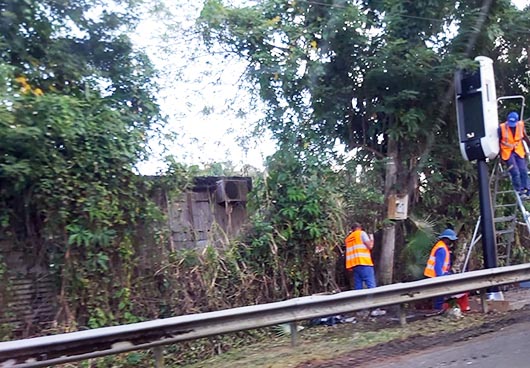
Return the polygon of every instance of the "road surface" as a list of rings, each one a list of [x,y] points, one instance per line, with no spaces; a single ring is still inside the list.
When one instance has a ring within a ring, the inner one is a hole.
[[[530,321],[524,322],[505,327],[498,331],[473,338],[467,341],[458,342],[448,346],[433,347],[423,351],[377,361],[373,364],[365,364],[364,368],[408,368],[412,367],[423,368],[461,368],[465,367],[496,368],[526,368],[530,367]]]

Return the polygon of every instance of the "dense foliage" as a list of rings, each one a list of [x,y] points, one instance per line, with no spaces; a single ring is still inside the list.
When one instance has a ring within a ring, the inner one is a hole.
[[[418,217],[429,217],[437,223],[438,232],[449,220],[465,233],[471,231],[476,212],[475,172],[472,165],[462,160],[458,148],[458,141],[453,102],[453,74],[457,67],[471,67],[470,61],[477,55],[490,56],[495,62],[499,95],[506,91],[526,93],[525,83],[528,73],[527,52],[523,46],[529,35],[521,30],[528,24],[528,9],[520,12],[508,1],[466,1],[462,2],[438,1],[294,1],[272,0],[237,8],[226,6],[219,0],[205,1],[199,24],[207,43],[248,61],[247,78],[259,86],[260,96],[269,109],[263,124],[270,128],[280,143],[280,148],[296,145],[304,151],[340,152],[340,147],[346,147],[365,170],[370,169],[381,178],[379,193],[387,197],[393,193],[409,194],[409,210]],[[409,224],[385,222],[386,213],[382,210],[378,217],[379,228],[383,229],[381,268],[384,282],[391,282],[394,256],[399,257],[396,231],[407,237]],[[362,202],[356,204],[359,211],[352,213],[352,217],[362,217]]]
[[[161,214],[148,199],[148,187],[139,181],[133,165],[146,156],[146,136],[160,117],[152,92],[153,71],[145,55],[135,52],[125,32],[134,22],[133,13],[108,12],[100,4],[88,1],[8,1],[0,1],[0,94],[0,191],[2,238],[15,244],[13,251],[21,251],[36,264],[51,265],[61,287],[61,319],[73,326],[77,323],[95,327],[119,321],[130,322],[138,319],[132,314],[130,297],[138,236],[138,225],[143,222],[156,223]],[[123,1],[121,5],[134,9],[134,3]]]
[[[150,5],[142,1],[0,0],[0,244],[14,243],[13,250],[49,267],[57,280],[60,308],[57,320],[69,328],[90,327],[234,307],[347,288],[349,282],[343,268],[343,239],[353,221],[361,221],[369,232],[375,232],[377,266],[387,281],[417,279],[434,235],[450,222],[456,225],[463,239],[471,234],[478,214],[474,166],[462,160],[458,149],[453,100],[453,71],[460,66],[469,67],[475,55],[489,56],[495,61],[498,94],[528,94],[529,9],[518,11],[507,1],[401,1],[397,0],[333,1],[265,0],[241,7],[225,6],[221,0],[205,1],[198,28],[212,52],[222,51],[248,61],[246,79],[256,87],[267,109],[261,128],[271,130],[279,150],[266,161],[266,172],[257,176],[249,203],[250,222],[241,238],[227,241],[222,251],[210,244],[203,249],[166,252],[166,217],[154,197],[166,204],[189,185],[191,176],[234,174],[231,164],[214,164],[204,172],[170,161],[165,179],[141,180],[133,167],[146,156],[146,139],[161,117],[153,95],[154,72],[145,55],[135,51],[126,33],[136,23],[137,8]],[[400,222],[386,219],[386,200],[394,193],[408,194],[412,221]],[[187,360],[221,351],[234,342],[231,337],[206,341],[194,351],[183,344],[174,353]],[[141,366],[142,355],[136,355],[127,364]],[[0,266],[0,279],[6,279],[7,270]],[[393,276],[391,271],[395,260],[400,266]],[[242,341],[255,336],[241,334]]]
[[[306,154],[303,158],[289,150],[283,150],[270,157],[268,161],[268,173],[258,184],[260,188],[254,201],[256,209],[253,213],[253,227],[243,251],[242,258],[251,262],[251,267],[271,281],[267,286],[268,294],[273,299],[305,295],[325,291],[338,291],[337,276],[342,267],[337,261],[342,251],[342,233],[344,226],[344,215],[343,200],[340,191],[340,184],[331,169],[320,164],[318,156]]]

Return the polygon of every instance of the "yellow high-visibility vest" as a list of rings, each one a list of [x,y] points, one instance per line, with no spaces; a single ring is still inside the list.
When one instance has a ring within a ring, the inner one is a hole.
[[[443,240],[439,240],[434,246],[431,251],[427,264],[424,270],[424,275],[431,278],[436,277],[435,268],[436,257],[435,256],[437,249],[444,248],[446,252],[443,267],[442,265],[442,270],[444,274],[449,271],[450,263],[450,254],[449,249],[446,244]]]
[[[525,156],[525,152],[524,147],[522,143],[524,131],[524,121],[518,121],[515,130],[515,134],[512,134],[512,131],[506,122],[501,124],[500,127],[501,136],[500,143],[500,149],[501,157],[504,161],[508,160],[513,150],[519,157],[524,158]]]
[[[367,246],[363,243],[361,235],[363,230],[357,230],[352,232],[347,236],[345,240],[346,250],[346,269],[350,269],[356,266],[361,265],[372,266],[374,265],[371,257],[371,253]]]

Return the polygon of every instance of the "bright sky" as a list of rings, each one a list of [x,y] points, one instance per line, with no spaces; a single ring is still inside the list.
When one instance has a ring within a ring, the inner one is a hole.
[[[257,101],[250,94],[240,91],[239,86],[243,83],[242,76],[245,66],[241,61],[214,56],[205,50],[199,50],[198,57],[191,61],[190,57],[195,48],[202,45],[195,39],[190,39],[184,32],[191,30],[195,18],[199,13],[199,5],[185,0],[167,2],[173,12],[177,6],[181,9],[171,18],[170,25],[182,25],[182,30],[176,29],[171,32],[169,38],[161,42],[162,34],[165,30],[164,21],[148,19],[143,22],[133,40],[146,50],[154,65],[162,71],[158,83],[159,87],[158,98],[164,114],[169,118],[163,132],[177,135],[176,143],[168,145],[166,153],[154,140],[151,146],[155,158],[139,166],[140,171],[145,174],[154,174],[163,166],[157,157],[172,154],[181,162],[203,166],[215,162],[231,162],[237,167],[242,167],[245,163],[262,170],[264,158],[274,152],[274,145],[269,137],[262,135],[259,140],[255,138],[248,138],[257,121],[263,116],[260,109],[251,105]],[[162,50],[160,45],[167,46],[168,51]]]
[[[530,0],[512,0],[512,3],[520,9],[522,9],[528,5],[530,5]]]
[[[168,121],[163,130],[167,134],[176,134],[177,140],[169,145],[166,150],[156,140],[152,140],[150,146],[154,158],[138,166],[142,174],[156,174],[163,166],[160,157],[170,154],[174,155],[179,162],[204,166],[214,162],[231,162],[237,167],[242,167],[246,163],[262,170],[264,158],[274,152],[274,143],[266,136],[261,136],[260,140],[245,138],[249,136],[255,124],[263,115],[258,107],[252,107],[255,98],[239,90],[245,65],[239,61],[212,55],[204,50],[198,51],[198,56],[191,62],[190,57],[193,50],[201,46],[196,39],[192,39],[184,34],[192,28],[194,20],[199,14],[200,2],[191,2],[187,0],[167,1],[169,9],[175,13],[165,20],[146,17],[133,37],[136,44],[145,49],[156,67],[160,70],[158,100]],[[170,33],[170,37],[162,41],[162,36],[166,28],[166,24],[181,25],[182,29],[175,29]],[[511,0],[519,9],[530,4],[530,0]]]

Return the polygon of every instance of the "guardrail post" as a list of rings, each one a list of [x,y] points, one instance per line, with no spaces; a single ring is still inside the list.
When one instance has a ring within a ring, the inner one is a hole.
[[[489,309],[487,301],[487,291],[484,289],[483,288],[480,292],[481,300],[482,313],[488,313],[489,311]]]
[[[298,341],[298,335],[297,337],[298,332],[297,327],[297,323],[295,322],[291,322],[293,323],[289,323],[291,339],[291,346],[293,347],[297,345]]]
[[[401,303],[400,305],[399,303],[399,318],[400,324],[401,326],[405,326],[407,324],[406,317],[406,313],[405,304]]]
[[[155,368],[164,368],[164,362],[163,347],[161,346],[157,346],[152,349],[155,359]]]

